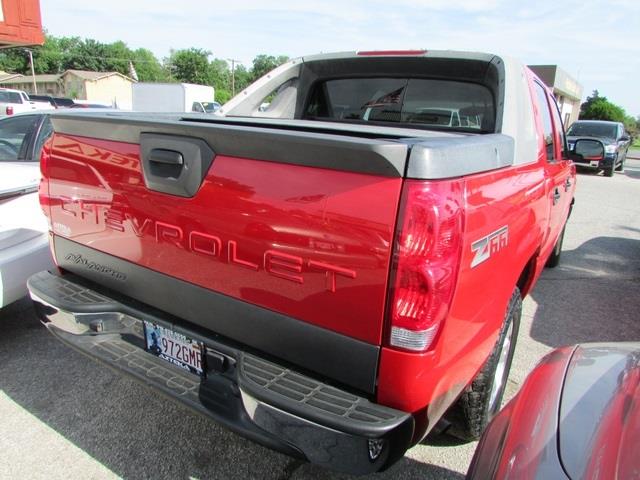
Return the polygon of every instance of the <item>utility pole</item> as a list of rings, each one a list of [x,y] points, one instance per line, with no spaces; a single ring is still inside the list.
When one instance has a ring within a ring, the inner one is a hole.
[[[239,60],[233,59],[227,59],[227,61],[231,62],[232,70],[232,97],[235,96],[235,64],[238,63],[243,63]]]
[[[35,77],[34,67],[32,51],[29,49],[25,49],[29,56],[31,69],[32,78],[33,84],[34,94],[37,94],[37,87]]]

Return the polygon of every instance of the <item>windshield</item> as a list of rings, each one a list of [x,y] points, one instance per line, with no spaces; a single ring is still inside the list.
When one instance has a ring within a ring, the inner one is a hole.
[[[616,138],[617,130],[617,125],[613,124],[593,123],[576,122],[568,129],[567,135],[574,136],[586,136],[599,137]]]
[[[352,78],[326,81],[316,85],[305,113],[305,118],[354,122],[371,122],[401,124],[411,124],[411,127],[421,126],[427,128],[466,130],[481,132],[492,132],[495,124],[495,111],[493,98],[488,88],[477,84],[445,80],[397,78]]]
[[[213,113],[214,112],[220,108],[220,104],[216,102],[202,102],[202,106],[204,107],[205,112],[209,113]]]

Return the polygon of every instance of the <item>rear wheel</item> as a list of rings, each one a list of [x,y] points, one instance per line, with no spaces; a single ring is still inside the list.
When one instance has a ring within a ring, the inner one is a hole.
[[[465,390],[460,398],[447,414],[447,420],[452,423],[446,433],[466,441],[478,440],[487,424],[500,409],[514,353],[522,309],[522,300],[520,294],[520,290],[516,287],[513,292],[506,310],[505,318],[495,347],[485,365],[473,381]]]

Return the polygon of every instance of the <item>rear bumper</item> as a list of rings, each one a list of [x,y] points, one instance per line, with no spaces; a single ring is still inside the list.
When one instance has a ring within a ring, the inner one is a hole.
[[[137,303],[104,292],[76,277],[68,275],[62,276],[42,272],[29,278],[28,287],[38,314],[48,330],[66,344],[152,387],[236,432],[265,446],[331,469],[358,474],[363,474],[382,470],[400,458],[411,444],[414,424],[412,415],[373,403],[365,398],[334,387],[245,351],[206,332],[187,329],[180,321]],[[206,344],[206,376],[200,378],[155,356],[144,349],[143,319],[172,329]]]

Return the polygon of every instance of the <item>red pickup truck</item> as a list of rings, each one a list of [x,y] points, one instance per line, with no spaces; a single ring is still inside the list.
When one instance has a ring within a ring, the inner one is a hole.
[[[452,433],[466,439],[476,438],[499,408],[515,346],[523,296],[530,291],[544,266],[557,264],[575,187],[575,169],[567,156],[563,130],[553,97],[530,69],[511,59],[488,54],[428,51],[398,51],[319,55],[293,60],[263,77],[225,105],[216,117],[195,114],[57,113],[51,116],[55,132],[42,153],[41,203],[50,222],[52,250],[59,270],[37,274],[29,280],[30,293],[46,327],[66,344],[169,395],[233,430],[264,445],[326,467],[354,473],[376,472],[394,463],[446,415]]]

